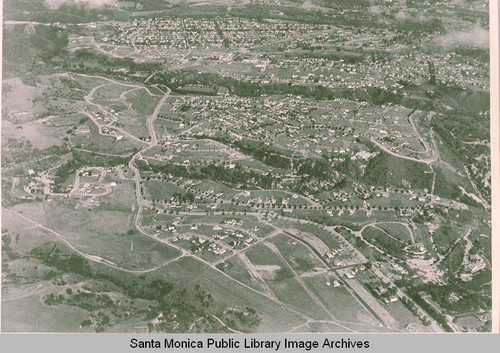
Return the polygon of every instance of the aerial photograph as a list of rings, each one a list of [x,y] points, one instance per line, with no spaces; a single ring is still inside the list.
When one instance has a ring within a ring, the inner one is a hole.
[[[486,0],[3,0],[1,166],[1,331],[24,333],[397,333],[492,332],[489,8]]]

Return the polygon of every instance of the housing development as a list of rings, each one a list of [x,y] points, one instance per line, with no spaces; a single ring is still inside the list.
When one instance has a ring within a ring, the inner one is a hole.
[[[392,0],[101,0],[4,0],[2,108],[2,330],[8,332],[223,332],[227,333],[270,332],[491,332],[491,229],[488,13],[488,1]]]

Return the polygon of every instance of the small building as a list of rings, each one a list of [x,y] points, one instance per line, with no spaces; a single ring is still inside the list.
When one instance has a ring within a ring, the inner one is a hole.
[[[78,126],[76,130],[76,133],[81,135],[90,134],[90,129],[88,125],[80,125],[82,126]]]
[[[388,304],[396,302],[398,299],[396,295],[392,295],[388,297],[384,297],[383,299],[386,304]]]
[[[351,271],[347,272],[346,271],[345,276],[349,279],[351,279],[355,278],[355,273],[354,273]]]
[[[375,293],[380,296],[385,295],[383,294],[387,293],[387,288],[384,287],[380,285],[374,289]]]

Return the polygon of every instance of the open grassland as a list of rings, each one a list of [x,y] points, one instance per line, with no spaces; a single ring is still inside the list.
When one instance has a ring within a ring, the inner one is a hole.
[[[375,158],[371,159],[366,169],[363,177],[363,181],[369,184],[376,185],[392,185],[395,187],[405,187],[403,181],[409,182],[411,188],[421,190],[426,189],[430,190],[432,185],[432,175],[429,167],[425,164],[396,157],[382,151]]]
[[[406,243],[410,243],[411,242],[410,231],[409,229],[402,225],[397,223],[377,223],[377,227],[385,231],[395,238],[399,239],[401,241]]]
[[[77,123],[78,119],[75,115],[67,117],[67,116],[64,117],[65,123],[62,122],[62,118],[55,117],[51,118],[47,121],[36,120],[19,123],[13,123],[7,119],[2,120],[2,136],[7,137],[14,138],[17,140],[22,140],[29,141],[33,147],[40,149],[45,149],[55,145],[58,146],[64,144],[60,137],[65,135],[67,130]]]
[[[348,322],[359,323],[371,326],[375,331],[375,328],[379,323],[365,307],[343,286],[334,288],[333,285],[327,286],[325,282],[333,282],[333,280],[337,278],[335,275],[326,275],[322,274],[317,276],[304,278],[304,281],[308,286],[318,297],[335,317],[336,319]]]
[[[133,89],[132,87],[118,84],[109,83],[97,88],[92,96],[94,102],[101,103],[97,101],[106,101],[119,100],[121,95]]]
[[[170,281],[185,287],[193,286],[197,284],[204,288],[212,294],[214,300],[222,309],[228,306],[243,308],[250,306],[256,309],[261,318],[261,322],[256,331],[261,332],[284,332],[304,321],[301,317],[277,304],[270,299],[251,291],[234,281],[211,269],[202,263],[190,258],[184,258],[157,271],[152,274],[155,278],[166,278]],[[230,297],[226,293],[231,293]]]
[[[403,249],[405,245],[400,242],[395,240],[391,238],[384,232],[380,230],[373,227],[368,227],[363,231],[362,235],[365,240],[371,243],[376,246],[383,251],[388,253],[391,255],[402,259],[405,255]]]
[[[265,293],[266,288],[265,285],[259,277],[261,278],[257,271],[256,271],[252,265],[248,267],[238,256],[234,256],[225,262],[229,265],[222,270],[236,280],[241,282],[251,287],[260,292]]]
[[[310,241],[310,244],[314,246],[319,252],[320,249],[327,252],[327,249],[336,249],[340,247],[340,242],[329,231],[325,230],[313,225],[307,224],[294,224],[293,227],[299,231],[299,235],[304,234],[305,240]]]
[[[145,198],[149,200],[158,200],[162,201],[167,202],[172,198],[174,194],[183,194],[185,193],[184,189],[180,188],[173,183],[164,181],[154,180],[150,180],[148,181],[144,181],[143,184],[145,192]]]
[[[112,178],[108,175],[103,182],[107,182],[108,177],[112,181],[116,181],[116,186],[113,187],[113,192],[107,195],[100,197],[99,200],[102,208],[116,210],[130,211],[135,200],[134,197],[134,188],[133,181],[127,180],[123,180],[119,178]]]
[[[292,306],[297,310],[305,314],[313,315],[316,318],[323,319],[327,319],[328,315],[317,305],[297,279],[295,274],[289,268],[272,250],[263,245],[259,244],[246,251],[246,255],[250,261],[254,264],[276,297],[282,301]],[[294,293],[293,297],[289,293]]]
[[[106,136],[99,134],[98,129],[92,122],[87,122],[90,132],[88,135],[77,135],[71,136],[71,143],[77,148],[103,154],[108,154],[127,155],[140,148],[143,147],[143,144],[126,136],[124,136],[122,140],[117,140],[116,137],[110,135]]]
[[[310,249],[306,247],[303,243],[297,241],[282,234],[270,239],[270,242],[277,246],[284,258],[297,273],[300,274],[325,270],[325,265],[312,253]]]
[[[117,120],[114,124],[122,129],[126,132],[140,139],[150,139],[149,132],[146,123],[148,116],[135,113],[128,110],[123,110],[117,113]]]
[[[143,116],[147,116],[152,114],[159,100],[159,97],[149,95],[146,91],[146,89],[138,89],[125,94],[126,101],[131,105],[132,110],[138,114]]]
[[[101,257],[117,266],[130,270],[146,270],[162,264],[176,257],[180,254],[178,250],[140,234],[134,229],[133,218],[129,212],[108,210],[100,210],[95,208],[91,210],[81,208],[77,209],[67,201],[69,203],[61,204],[49,203],[43,212],[39,213],[35,221],[65,237],[70,244],[80,251],[89,255]]]
[[[2,301],[2,332],[56,332],[93,332],[90,328],[81,328],[80,323],[88,318],[88,313],[84,310],[80,308],[68,305],[63,305],[56,307],[48,306],[42,303],[39,295],[35,294],[34,295],[21,298],[16,300]]]

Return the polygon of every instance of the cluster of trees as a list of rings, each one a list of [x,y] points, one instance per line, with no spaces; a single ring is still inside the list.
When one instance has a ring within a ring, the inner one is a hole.
[[[180,203],[187,203],[187,202],[191,204],[194,202],[195,197],[193,193],[192,192],[188,192],[183,194],[176,192],[172,194],[174,195],[173,196],[174,200]]]
[[[161,173],[165,175],[169,175],[170,174],[176,177],[188,177],[191,175],[185,166],[177,164],[171,163],[160,164],[152,163],[148,163],[142,160],[138,160],[135,162],[138,169],[142,171],[151,171],[155,173]]]
[[[444,33],[445,29],[442,22],[439,18],[433,18],[423,21],[408,18],[402,21],[396,21],[395,25],[395,29],[408,32],[417,33],[415,34],[433,33],[437,32]]]
[[[105,312],[101,311],[100,311],[96,313],[98,314],[92,314],[90,318],[94,321],[95,325],[96,332],[104,332],[106,327],[111,323],[111,319]]]
[[[433,239],[437,249],[439,253],[443,255],[448,251],[450,247],[456,240],[460,234],[452,229],[453,228],[449,225],[446,224],[439,227],[433,234]]]
[[[126,278],[114,276],[101,272],[91,266],[88,260],[76,254],[69,253],[56,243],[50,242],[32,249],[29,255],[39,260],[44,264],[55,268],[64,273],[73,273],[102,280],[106,280],[119,288],[121,292],[134,299],[137,298],[149,300],[156,300],[162,296],[166,295],[173,289],[173,284],[167,281],[157,279],[149,280],[144,276],[135,277],[131,276]],[[78,301],[86,298],[81,297],[74,300]]]
[[[90,292],[80,292],[70,295],[63,303],[79,307],[86,310],[91,311],[110,308],[114,306],[114,302],[107,295]]]
[[[490,152],[487,146],[466,144],[462,141],[471,141],[470,136],[474,136],[476,140],[489,140],[489,120],[485,119],[477,114],[468,114],[464,111],[463,113],[445,114],[439,119],[432,119],[431,126],[449,152],[450,152],[466,166],[474,165],[475,174],[469,166],[469,174],[479,189],[483,197],[489,198],[491,194],[490,188],[484,187],[483,180],[488,171],[489,167],[487,163],[481,162],[474,158]],[[436,171],[436,181],[435,192],[440,196],[452,199],[456,199],[460,198],[462,194],[456,183],[450,183],[450,179],[438,168]],[[485,97],[478,97],[473,100],[464,99],[469,102],[468,107],[461,107],[458,109],[468,109],[472,112],[476,109],[481,109],[489,104],[489,100]],[[461,198],[461,201],[472,206],[477,206],[476,202],[469,198]]]
[[[463,261],[466,245],[466,240],[462,239],[453,245],[453,246],[446,256],[439,265],[440,268],[447,272],[451,275],[455,275],[461,266]]]
[[[62,294],[58,295],[53,294],[55,293],[51,293],[47,295],[43,298],[44,305],[45,304],[50,306],[64,303],[64,297]]]
[[[66,251],[61,250],[60,246],[53,242],[47,243],[35,248],[30,251],[30,255],[36,258],[46,265],[54,267],[63,272],[68,273],[76,273],[84,276],[88,276],[92,275],[92,270],[87,260],[78,255],[65,252]]]
[[[271,188],[274,178],[270,175],[263,175],[250,170],[246,170],[242,165],[238,164],[232,169],[213,163],[209,164],[198,169],[191,168],[189,172],[185,166],[172,163],[168,163],[161,165],[149,163],[149,165],[142,161],[137,161],[137,166],[140,170],[147,171],[152,171],[156,173],[170,174],[176,177],[187,177],[195,179],[210,179],[222,182],[228,184],[239,185],[243,188],[254,186],[258,186],[264,188]],[[189,202],[191,203],[195,200],[193,195],[186,194],[184,195],[177,195],[177,199],[181,202]]]
[[[37,56],[45,61],[46,60],[50,60],[54,57],[61,54],[65,49],[68,43],[68,32],[60,28],[52,26],[36,25],[27,30],[26,25],[15,25],[13,31],[6,31],[7,39],[11,39],[11,36],[19,41],[18,45],[27,44],[35,50]],[[4,55],[8,58],[12,55],[16,55],[16,51],[6,51]],[[19,56],[11,58],[14,59],[19,60]]]
[[[217,95],[217,86],[211,85],[213,86],[188,85],[190,86],[184,86],[176,88],[176,92],[183,94],[205,95],[209,96],[213,96]]]
[[[366,240],[380,248],[382,250],[384,250],[389,254],[396,257],[401,259],[406,257],[406,253],[404,251],[404,245],[392,239],[385,234],[381,231],[377,229],[369,227],[363,231],[363,236]]]
[[[435,320],[448,332],[453,332],[452,328],[448,324],[443,314],[439,312],[423,298],[421,297],[420,292],[417,287],[408,287],[408,293],[410,297],[416,303]]]
[[[4,77],[26,74],[33,74],[35,67],[40,61],[45,64],[52,64],[54,58],[65,54],[65,48],[68,43],[68,32],[57,27],[37,25],[32,26],[20,25],[15,25],[12,30],[8,30],[4,29],[3,34],[4,35],[3,42],[4,49],[3,53],[4,73]]]
[[[380,26],[381,24],[374,20],[374,16],[366,11],[348,12],[338,15],[338,12],[325,11],[313,8],[303,9],[303,1],[297,0],[290,0],[297,3],[301,6],[270,6],[262,4],[248,4],[244,6],[240,6],[231,8],[231,16],[254,19],[259,21],[267,19],[278,19],[288,21],[293,21],[301,23],[314,24],[328,24],[335,23],[341,25],[347,25],[358,26],[362,23],[368,26]],[[348,0],[340,0],[338,8],[352,8],[356,6],[360,7],[369,2],[366,0],[355,0],[351,2]],[[327,2],[331,5],[337,1],[323,0],[319,0],[323,2]],[[228,7],[224,7],[224,10]]]
[[[252,157],[274,168],[292,169],[301,175],[306,176],[320,180],[332,180],[332,165],[323,158],[312,158],[298,159],[291,156],[288,151],[282,151],[262,143],[256,143],[252,141],[244,140],[234,141],[225,136],[217,137],[210,137],[202,136],[198,138],[209,138],[239,150],[243,153]],[[337,165],[334,170],[338,170]]]
[[[412,188],[419,189],[430,188],[432,184],[432,175],[427,165],[413,161],[392,156],[384,151],[380,151],[380,153],[369,161],[363,177],[363,181],[370,185],[393,186],[393,187],[406,188],[402,181],[405,180],[411,184]]]
[[[460,277],[448,276],[446,284],[436,283],[424,283],[417,285],[412,284],[410,280],[404,278],[395,282],[398,287],[406,287],[408,295],[439,323],[447,330],[451,331],[442,312],[439,312],[421,296],[428,294],[443,310],[449,313],[459,313],[476,312],[484,310],[490,310],[491,306],[491,269],[485,269],[476,273],[470,281],[463,281]],[[463,245],[461,253],[457,258],[463,259]],[[412,303],[403,301],[404,304],[411,310],[409,306]],[[452,268],[450,272],[456,272],[456,268]]]
[[[261,318],[259,314],[252,308],[246,306],[245,310],[236,310],[238,309],[227,310],[224,314],[223,320],[226,322],[229,327],[235,328],[241,331],[245,331],[250,328],[254,328],[258,326],[261,322]]]
[[[332,165],[325,160],[321,158],[307,158],[299,161],[294,165],[298,173],[302,175],[308,175],[319,180],[332,180]]]
[[[139,71],[142,72],[154,72],[162,69],[161,63],[155,62],[148,62],[138,63],[133,59],[129,57],[120,58],[112,57],[102,53],[97,53],[96,51],[89,49],[79,49],[75,51],[74,57],[68,58],[72,62],[68,62],[68,64],[74,65],[76,64],[79,69],[86,69],[90,68],[95,69],[96,64],[109,69],[121,69],[126,68],[129,75]]]
[[[39,54],[41,58],[45,60],[49,60],[65,51],[65,47],[69,44],[68,36],[68,32],[62,29],[52,26],[48,26],[38,25],[34,27],[35,31],[33,35],[29,37],[30,44],[34,47],[40,50]]]
[[[218,313],[218,308],[215,304],[213,295],[197,284],[192,287],[180,288],[176,289],[173,283],[160,278],[153,278],[143,275],[139,276],[123,273],[118,274],[113,270],[91,265],[88,260],[78,255],[69,253],[61,246],[55,243],[47,243],[32,250],[29,255],[35,257],[48,266],[55,267],[63,273],[75,273],[97,281],[103,291],[112,291],[122,293],[131,299],[130,305],[133,306],[136,299],[150,300],[154,303],[144,313],[147,320],[161,316],[159,324],[150,327],[151,331],[164,332],[187,332],[192,323],[202,318],[206,320],[213,315]],[[45,303],[49,305],[66,304],[79,307],[93,312],[91,319],[85,320],[82,324],[88,326],[94,323],[97,331],[101,332],[110,324],[111,320],[102,310],[116,308],[115,302],[108,295],[92,292],[75,292],[67,290],[68,298],[64,295],[49,294],[44,299]],[[238,318],[239,326],[250,325],[256,325],[259,321],[253,308],[250,313],[254,315],[252,319]],[[221,329],[220,324],[214,321],[211,328]]]
[[[249,155],[262,162],[270,166],[280,168],[287,169],[291,168],[291,158],[284,155],[285,151],[280,151],[270,146],[266,146],[264,143],[260,143],[256,144],[250,141],[240,140],[232,143],[232,146],[237,148],[243,153]]]
[[[334,89],[320,85],[283,83],[273,82],[264,84],[259,82],[248,81],[206,72],[200,73],[189,70],[179,70],[159,73],[150,79],[150,83],[165,84],[173,90],[177,90],[181,87],[188,85],[199,85],[209,87],[221,86],[227,88],[230,93],[242,97],[258,97],[264,94],[270,95],[285,94],[299,95],[316,99],[353,98],[353,97],[379,105],[389,103],[400,104],[403,100],[402,92],[393,92],[385,89],[374,87],[370,87],[362,90],[343,88]],[[348,60],[360,61],[359,57],[350,55]],[[328,54],[337,57],[344,54]]]
[[[489,310],[491,307],[491,296],[489,295],[488,288],[483,286],[491,280],[491,271],[487,270],[482,270],[474,276],[472,281],[465,282],[460,279],[454,278],[450,278],[447,284],[427,283],[413,286],[407,281],[399,280],[396,284],[401,287],[406,287],[408,295],[430,315],[441,325],[448,331],[452,331],[447,322],[443,313],[439,312],[421,296],[428,293],[437,304],[446,311],[458,313],[463,313],[481,310]],[[412,312],[416,312],[416,308],[412,309],[408,306],[412,303],[408,301],[402,301]],[[452,296],[458,298],[458,300],[452,298]]]
[[[210,179],[220,181],[229,184],[241,184],[243,189],[254,185],[264,188],[271,188],[274,178],[269,174],[263,175],[250,170],[245,170],[242,166],[238,164],[232,169],[226,168],[213,163],[200,168],[200,175],[198,175],[199,179],[209,178]]]
[[[2,256],[4,260],[2,264],[2,268],[6,274],[8,269],[7,266],[5,266],[5,270],[3,265],[6,265],[8,260],[14,260],[20,257],[20,255],[14,251],[10,245],[11,245],[11,238],[10,234],[5,234],[9,232],[2,231],[2,244],[1,248],[2,252]]]
[[[402,301],[403,305],[412,313],[416,316],[418,316],[425,326],[429,326],[431,323],[429,319],[427,317],[419,315],[419,310],[418,308],[412,301],[405,297],[403,297],[401,301]]]
[[[328,0],[314,0],[316,3],[323,7],[338,9],[342,9],[360,7],[365,8],[370,6],[370,1],[366,0],[334,0],[336,1]]]
[[[207,321],[216,311],[212,295],[206,291],[202,290],[200,285],[196,284],[193,288],[184,288],[171,293],[167,296],[162,296],[157,305],[151,308],[153,315],[159,316],[158,323],[149,326],[150,332],[187,332],[190,330],[192,323],[203,320],[205,324],[214,328],[220,326],[213,322]]]
[[[488,49],[478,48],[462,47],[458,47],[460,48],[455,48],[453,49],[455,53],[461,56],[464,56],[479,60],[480,61],[488,63],[490,58],[489,51]]]

